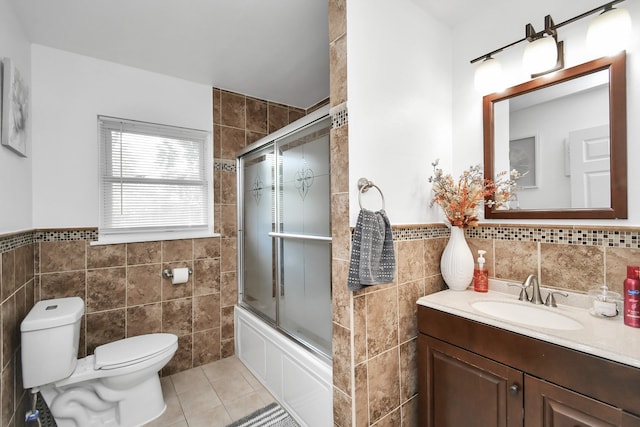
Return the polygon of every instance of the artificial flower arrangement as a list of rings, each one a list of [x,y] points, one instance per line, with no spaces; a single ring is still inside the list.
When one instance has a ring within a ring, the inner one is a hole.
[[[505,206],[517,190],[516,180],[522,176],[517,170],[513,169],[509,175],[505,172],[499,172],[497,180],[485,179],[480,165],[475,165],[464,171],[456,183],[450,174],[445,175],[441,169],[437,168],[439,159],[432,163],[434,175],[428,179],[433,185],[434,196],[430,205],[437,204],[443,209],[445,215],[452,226],[456,226],[464,229],[469,227],[478,225],[478,207],[485,205],[497,208]]]

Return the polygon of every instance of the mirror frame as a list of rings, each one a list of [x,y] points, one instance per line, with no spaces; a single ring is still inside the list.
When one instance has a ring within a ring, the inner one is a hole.
[[[547,210],[528,209],[498,210],[485,205],[485,219],[628,219],[627,204],[627,147],[626,94],[626,55],[624,51],[614,56],[599,58],[555,73],[550,76],[544,76],[509,88],[502,92],[490,94],[483,97],[484,179],[495,179],[494,162],[494,116],[493,107],[494,103],[533,91],[551,86],[602,70],[609,70],[609,101],[610,155],[611,207],[598,209],[569,209]]]

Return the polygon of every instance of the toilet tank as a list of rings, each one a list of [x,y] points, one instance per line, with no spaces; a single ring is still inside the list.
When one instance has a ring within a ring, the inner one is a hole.
[[[71,375],[76,366],[77,360],[81,320],[84,312],[84,301],[78,297],[70,297],[57,299],[43,300],[34,305],[21,324],[21,352],[23,379],[23,385],[25,389],[40,386],[58,381]]]

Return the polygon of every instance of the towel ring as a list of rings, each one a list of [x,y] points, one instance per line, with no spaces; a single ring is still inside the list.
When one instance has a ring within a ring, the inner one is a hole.
[[[363,193],[368,191],[372,187],[377,189],[381,197],[382,201],[382,210],[385,210],[385,201],[384,196],[380,188],[371,181],[365,178],[360,178],[357,183],[357,185],[359,190],[358,199],[361,210],[363,208],[362,201],[361,197]]]

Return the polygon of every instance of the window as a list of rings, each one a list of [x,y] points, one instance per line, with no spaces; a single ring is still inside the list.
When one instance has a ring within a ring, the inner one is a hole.
[[[99,243],[104,243],[212,236],[213,227],[212,166],[211,142],[208,132],[204,131],[99,116],[100,196]]]

